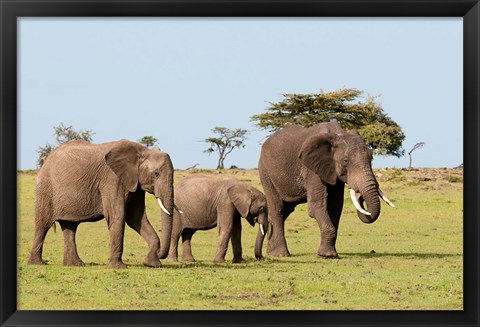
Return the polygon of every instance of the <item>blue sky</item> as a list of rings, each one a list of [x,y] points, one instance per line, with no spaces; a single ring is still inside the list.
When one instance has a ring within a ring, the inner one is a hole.
[[[212,135],[210,130],[216,126],[250,130],[245,148],[233,151],[226,159],[225,166],[235,165],[245,168],[257,167],[261,144],[268,134],[250,121],[250,116],[264,112],[269,103],[281,100],[282,93],[314,93],[320,90],[331,91],[344,87],[359,89],[377,97],[385,112],[401,126],[406,136],[403,146],[407,153],[416,142],[424,141],[426,146],[414,152],[413,165],[419,167],[453,167],[463,162],[463,51],[462,18],[198,18],[19,18],[19,52],[18,169],[36,168],[37,149],[47,143],[54,143],[53,127],[61,124],[94,131],[93,142],[99,143],[125,138],[135,141],[146,135],[157,137],[160,148],[170,154],[175,168],[183,169],[198,163],[200,168],[216,168],[217,156],[203,153],[208,145],[201,141]],[[408,156],[400,157],[375,157],[373,167],[408,167]]]

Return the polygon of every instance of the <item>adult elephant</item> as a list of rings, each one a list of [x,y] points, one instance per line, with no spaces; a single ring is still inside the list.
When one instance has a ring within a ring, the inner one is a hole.
[[[307,202],[309,216],[316,219],[321,232],[321,241],[317,254],[321,257],[334,258],[338,256],[335,246],[339,222],[343,206],[344,194],[344,184],[347,183],[358,217],[365,223],[372,223],[380,216],[380,197],[393,206],[380,190],[371,166],[372,152],[357,131],[345,132],[336,121],[318,124],[308,128],[296,125],[289,125],[271,135],[263,144],[259,162],[259,173],[267,200],[272,232],[268,237],[267,254],[274,256],[290,256],[285,237],[284,228],[285,220],[298,204]],[[356,197],[356,193],[360,193],[359,202]]]
[[[126,268],[122,260],[125,222],[148,242],[149,251],[143,262],[146,266],[161,267],[159,259],[162,253],[168,253],[172,226],[172,216],[174,203],[173,168],[169,155],[156,147],[151,149],[137,143],[125,140],[100,144],[93,144],[83,141],[74,141],[63,144],[49,155],[38,174],[36,183],[35,222],[35,234],[28,264],[43,264],[42,257],[43,244],[48,230],[57,220],[63,230],[64,240],[64,254],[63,265],[84,266],[83,261],[79,258],[76,247],[75,236],[79,223],[97,221],[105,218],[109,229],[110,247],[109,268]],[[162,246],[159,251],[160,240],[147,218],[145,207],[145,191],[154,194],[162,210]]]
[[[233,254],[233,263],[243,262],[242,254],[241,235],[242,227],[240,218],[244,217],[252,227],[257,221],[260,225],[255,244],[255,255],[258,259],[262,259],[262,244],[268,228],[268,221],[267,204],[264,194],[252,186],[234,178],[224,178],[213,176],[194,175],[183,179],[175,188],[175,202],[177,208],[174,212],[173,230],[170,247],[169,260],[178,261],[178,242],[181,235],[182,241],[183,262],[195,262],[191,250],[191,239],[196,230],[209,230],[218,225],[219,229],[219,241],[214,263],[224,262],[229,240],[231,239]]]

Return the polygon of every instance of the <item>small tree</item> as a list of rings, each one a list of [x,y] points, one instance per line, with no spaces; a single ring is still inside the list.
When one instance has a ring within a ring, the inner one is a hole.
[[[412,152],[424,146],[425,146],[426,143],[424,142],[418,142],[420,143],[416,143],[413,147],[408,153],[409,157],[409,167],[411,170],[412,166]]]
[[[216,127],[210,131],[218,135],[218,137],[210,137],[205,139],[204,142],[210,144],[209,148],[203,151],[205,153],[210,154],[214,152],[217,152],[219,156],[218,164],[216,169],[224,169],[224,161],[228,154],[229,154],[236,148],[244,148],[245,146],[244,142],[246,139],[247,130],[244,130],[239,128],[232,130],[228,129],[224,127]]]
[[[271,103],[264,113],[251,116],[251,121],[256,121],[257,126],[270,132],[274,132],[289,124],[294,124],[309,127],[321,122],[337,121],[346,131],[356,129],[364,138],[366,142],[373,150],[376,155],[393,155],[399,157],[405,154],[401,147],[405,136],[400,126],[383,112],[381,105],[377,102],[375,97],[369,96],[363,101],[358,101],[364,92],[354,89],[343,88],[332,92],[325,92],[321,91],[317,94],[283,94],[284,99],[276,103]]]
[[[158,140],[152,136],[145,136],[139,140],[138,141],[139,143],[144,145],[149,148],[150,147],[154,146],[157,142]]]
[[[75,131],[72,126],[66,126],[62,123],[58,126],[54,127],[55,133],[54,132],[55,139],[57,144],[55,146],[48,143],[44,146],[39,148],[36,152],[40,154],[37,160],[37,165],[40,169],[49,154],[59,146],[64,143],[71,141],[78,140],[83,140],[88,142],[92,142],[92,135],[96,134],[89,130],[85,130]]]
[[[48,143],[43,147],[39,147],[37,151],[37,152],[39,155],[38,159],[37,160],[37,166],[38,168],[42,167],[47,157],[55,148],[55,147]]]

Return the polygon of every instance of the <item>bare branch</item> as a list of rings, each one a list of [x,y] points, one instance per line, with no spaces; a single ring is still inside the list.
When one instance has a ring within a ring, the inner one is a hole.
[[[412,168],[412,153],[413,151],[422,147],[426,145],[426,143],[424,142],[417,142],[413,147],[408,153],[409,157],[409,168]]]

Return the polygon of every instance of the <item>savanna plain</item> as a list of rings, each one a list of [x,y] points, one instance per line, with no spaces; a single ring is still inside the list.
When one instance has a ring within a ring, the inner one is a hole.
[[[163,267],[156,269],[143,266],[142,262],[148,248],[141,236],[127,226],[126,231],[123,258],[129,269],[119,270],[107,269],[109,250],[108,232],[105,220],[80,224],[77,233],[77,244],[80,257],[86,263],[86,267],[66,267],[62,266],[63,250],[63,236],[58,223],[56,230],[50,229],[45,240],[43,258],[47,264],[43,266],[27,266],[34,233],[35,171],[18,171],[17,289],[19,310],[303,310],[463,310],[463,184],[462,169],[376,169],[375,173],[382,189],[397,207],[392,208],[382,203],[382,214],[374,224],[364,224],[357,217],[347,192],[336,245],[340,259],[323,259],[316,257],[320,236],[317,222],[309,217],[306,205],[300,205],[288,218],[285,225],[287,241],[292,257],[278,258],[266,256],[266,243],[263,250],[265,260],[257,261],[254,256],[254,242],[257,230],[243,220],[242,240],[244,263],[232,264],[231,245],[224,264],[212,264],[217,245],[217,229],[196,232],[192,240],[192,250],[197,262],[188,264],[181,263],[181,241],[179,247],[179,263],[162,260]],[[252,184],[262,190],[257,170],[228,169],[221,171],[219,175],[234,177]],[[149,220],[160,235],[160,210],[153,196],[146,194],[146,203]],[[219,174],[216,170],[175,171],[175,183],[190,174]]]

